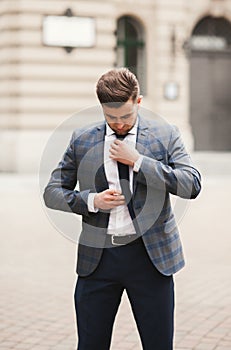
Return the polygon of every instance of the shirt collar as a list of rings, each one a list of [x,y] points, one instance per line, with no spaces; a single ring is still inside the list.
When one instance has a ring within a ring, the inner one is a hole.
[[[132,128],[128,133],[128,134],[133,135],[137,135],[138,122],[138,118],[137,116],[136,122]],[[110,136],[115,134],[115,133],[110,127],[107,122],[106,124],[106,136]]]

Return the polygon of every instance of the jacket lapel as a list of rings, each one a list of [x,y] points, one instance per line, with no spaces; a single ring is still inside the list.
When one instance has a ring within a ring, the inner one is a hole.
[[[139,116],[139,120],[137,134],[136,148],[140,154],[144,155],[148,154],[148,134],[149,130],[147,122]],[[137,173],[134,172],[133,183],[133,192],[134,194],[136,189],[137,183]]]
[[[106,178],[104,163],[104,149],[105,129],[105,123],[101,124],[102,125],[97,126],[95,135],[94,150],[95,159],[97,171],[96,170],[95,181],[95,185],[97,192],[101,192],[109,187],[108,182]]]
[[[149,129],[147,124],[145,120],[143,120],[140,116],[139,118],[139,122],[138,126],[137,135],[136,147],[139,153],[144,154],[147,152],[148,147],[148,129]]]

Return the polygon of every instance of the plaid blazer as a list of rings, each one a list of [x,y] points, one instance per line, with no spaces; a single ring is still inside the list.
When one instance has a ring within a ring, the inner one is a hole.
[[[156,268],[164,275],[170,275],[181,269],[184,265],[184,259],[178,230],[170,203],[170,194],[189,199],[195,198],[199,193],[201,188],[199,172],[193,166],[191,160],[184,147],[178,129],[174,126],[156,121],[148,121],[139,116],[136,147],[143,156],[142,164],[138,173],[134,172],[133,187],[133,203],[137,224],[149,257]],[[100,211],[93,213],[88,211],[87,199],[90,192],[100,192],[109,188],[104,169],[104,150],[105,122],[96,125],[74,131],[69,145],[62,159],[56,169],[52,172],[50,180],[44,191],[44,202],[50,208],[71,212],[82,215],[82,229],[78,246],[77,273],[81,276],[86,276],[92,273],[96,268],[103,252],[110,211]],[[75,190],[77,182],[79,183],[79,190]]]

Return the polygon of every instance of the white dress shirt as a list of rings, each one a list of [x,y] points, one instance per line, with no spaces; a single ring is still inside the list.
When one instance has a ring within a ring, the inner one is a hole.
[[[110,214],[108,228],[108,234],[124,235],[129,234],[135,234],[136,232],[129,213],[127,205],[125,204],[111,209]],[[109,157],[110,153],[109,152],[111,144],[116,138],[115,132],[112,130],[108,124],[106,124],[106,132],[104,146],[104,162],[105,172],[109,187],[109,189],[115,189],[121,192],[118,170],[117,161],[113,160]],[[123,141],[130,144],[134,149],[136,144],[137,133],[138,119],[133,127],[129,132]],[[133,171],[138,172],[142,161],[142,155],[135,164],[133,168],[129,166],[129,178],[131,194],[133,191]],[[95,193],[90,193],[88,199],[88,210],[91,212],[96,212],[99,210],[94,207],[94,199]]]

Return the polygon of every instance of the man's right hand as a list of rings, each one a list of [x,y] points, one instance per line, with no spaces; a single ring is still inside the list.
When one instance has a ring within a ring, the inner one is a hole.
[[[113,189],[108,189],[104,191],[96,194],[94,198],[94,207],[103,210],[109,210],[121,205],[124,205],[125,203],[125,197],[119,192]]]

